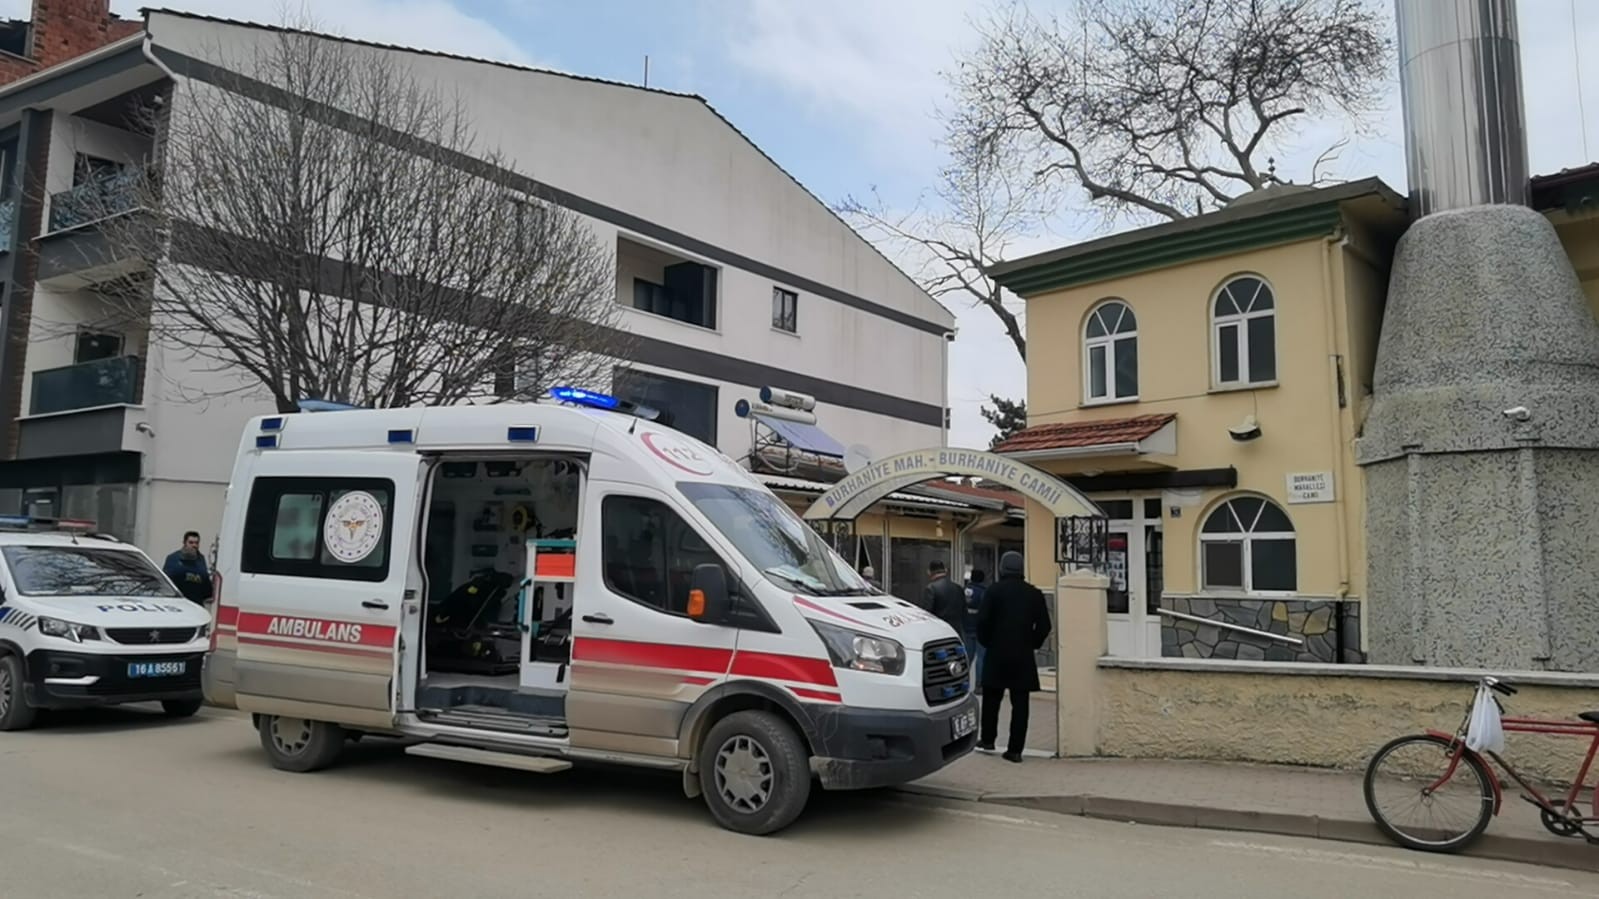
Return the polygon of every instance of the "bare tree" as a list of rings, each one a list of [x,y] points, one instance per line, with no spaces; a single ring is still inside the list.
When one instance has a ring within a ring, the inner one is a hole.
[[[989,310],[997,317],[1019,355],[1026,360],[1026,344],[1020,302],[987,275],[987,268],[1004,259],[1015,240],[1035,234],[1052,203],[1054,192],[1046,188],[1034,192],[1027,183],[1019,184],[992,154],[967,152],[967,148],[957,146],[931,194],[909,211],[895,212],[874,191],[869,201],[850,196],[835,207],[839,213],[892,255],[911,264],[914,277],[929,294],[940,300],[954,298]]]
[[[270,35],[245,59],[226,60],[214,85],[191,80],[150,106],[147,125],[158,147],[151,165],[90,177],[90,187],[56,199],[71,216],[95,220],[115,255],[154,260],[142,289],[105,291],[109,307],[149,328],[150,339],[180,348],[217,371],[244,372],[288,412],[305,396],[360,405],[393,406],[536,397],[554,384],[608,381],[613,360],[628,356],[628,336],[620,326],[613,258],[578,215],[537,195],[502,152],[480,147],[462,101],[412,76],[392,54],[287,29]]]
[[[1034,181],[1083,189],[1094,204],[1110,213],[1178,219],[1221,206],[1236,195],[1280,181],[1271,156],[1307,122],[1338,113],[1354,127],[1383,100],[1391,46],[1385,21],[1367,0],[1083,0],[1076,15],[1042,20],[1017,4],[1000,11],[980,26],[980,43],[950,76],[955,100],[947,137],[958,158],[988,157],[994,166],[1024,174]],[[1326,154],[1310,168],[1314,180]]]

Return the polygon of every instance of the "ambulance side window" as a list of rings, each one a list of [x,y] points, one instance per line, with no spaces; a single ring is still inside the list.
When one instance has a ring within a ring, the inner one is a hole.
[[[642,604],[670,614],[685,615],[694,567],[709,563],[728,567],[707,543],[666,504],[646,498],[615,495],[605,497],[602,505],[602,562],[606,583],[612,591]]]
[[[315,478],[265,478],[257,478],[252,485],[241,539],[241,567],[244,572],[295,577],[379,582],[387,579],[393,483],[386,479]]]

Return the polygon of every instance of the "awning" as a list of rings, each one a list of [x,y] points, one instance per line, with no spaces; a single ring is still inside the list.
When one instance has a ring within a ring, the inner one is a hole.
[[[842,444],[816,425],[785,420],[757,414],[752,417],[770,429],[792,448],[799,451],[842,459],[846,452]]]
[[[1117,419],[1108,419],[1034,425],[1012,435],[995,447],[993,452],[1020,460],[1031,459],[1045,460],[1087,456],[1120,456],[1171,455],[1176,453],[1176,415],[1168,413]]]

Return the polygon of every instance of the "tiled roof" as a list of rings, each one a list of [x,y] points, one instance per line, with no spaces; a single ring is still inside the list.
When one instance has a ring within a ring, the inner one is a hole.
[[[987,500],[1001,502],[1011,506],[1020,507],[1024,505],[1022,497],[1015,492],[1005,489],[977,486],[948,481],[934,481],[920,485],[926,489],[964,495]]]
[[[1157,414],[1124,418],[1037,425],[1025,429],[1011,436],[994,448],[994,452],[1005,453],[1033,452],[1059,449],[1132,443],[1149,438],[1176,418],[1176,414]]]

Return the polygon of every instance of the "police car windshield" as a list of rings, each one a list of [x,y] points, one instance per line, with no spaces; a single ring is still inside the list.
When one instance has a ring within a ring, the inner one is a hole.
[[[16,589],[24,595],[61,596],[176,597],[180,595],[167,580],[144,556],[135,552],[88,546],[16,546],[5,546],[2,551]]]
[[[684,481],[678,488],[756,568],[785,587],[814,595],[865,595],[875,592],[826,543],[820,536],[771,493],[759,489]]]

